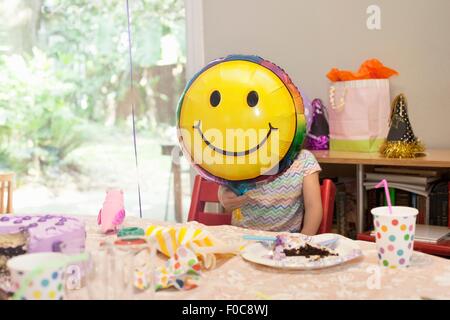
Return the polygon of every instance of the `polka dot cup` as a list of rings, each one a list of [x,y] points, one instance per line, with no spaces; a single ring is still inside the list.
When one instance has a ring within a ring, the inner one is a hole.
[[[384,267],[393,269],[407,267],[410,265],[410,260],[413,250],[414,234],[418,210],[414,208],[397,206],[392,206],[392,214],[389,213],[388,207],[378,207],[371,210],[374,222],[377,252],[380,265]]]
[[[60,264],[60,267],[56,268],[46,268],[35,276],[33,278],[24,288],[20,287],[23,283],[26,276],[35,269],[39,267],[45,266],[54,261],[63,261],[68,257],[63,254],[59,253],[34,253],[18,256],[13,258],[8,261],[7,264],[11,274],[11,278],[14,290],[18,292],[19,288],[21,293],[19,299],[28,300],[60,300],[64,299],[65,292],[64,283],[64,275],[65,267]]]

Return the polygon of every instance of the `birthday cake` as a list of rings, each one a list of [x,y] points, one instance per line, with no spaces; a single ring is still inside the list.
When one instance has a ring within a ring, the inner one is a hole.
[[[5,215],[0,217],[0,273],[6,271],[6,261],[12,257],[26,253],[45,252],[60,252],[69,254],[73,254],[83,252],[85,248],[86,231],[85,230],[85,223],[77,218],[60,215]]]
[[[277,235],[273,250],[273,257],[278,260],[282,259],[286,257],[298,256],[302,256],[306,258],[318,259],[330,256],[336,256],[339,254],[331,249],[314,243],[305,241],[304,239],[298,236],[282,235]]]

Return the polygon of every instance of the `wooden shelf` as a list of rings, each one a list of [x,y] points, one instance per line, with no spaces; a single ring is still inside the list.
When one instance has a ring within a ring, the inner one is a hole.
[[[317,160],[321,164],[354,165],[356,169],[355,175],[356,181],[356,197],[357,223],[356,228],[358,233],[362,234],[364,232],[365,220],[366,218],[364,204],[365,191],[364,184],[365,166],[392,166],[411,167],[434,168],[441,168],[450,169],[450,149],[427,149],[423,156],[410,159],[396,159],[386,158],[382,156],[377,152],[373,153],[345,152],[335,151],[330,150],[324,151],[312,151]],[[446,252],[447,248],[441,248]],[[428,244],[423,246],[429,248]],[[419,248],[423,247],[419,244]]]
[[[312,151],[319,163],[332,164],[351,164],[355,165],[359,164],[366,165],[405,166],[439,168],[450,168],[450,150],[446,149],[430,149],[425,152],[425,156],[409,159],[396,159],[386,158],[377,153],[340,152],[338,151]]]
[[[446,257],[450,257],[450,240],[445,240],[447,241],[442,241],[435,244],[433,243],[429,243],[417,241],[414,241],[414,250],[429,254],[441,256]],[[375,242],[375,237],[370,236],[370,231],[358,234],[357,236],[357,240],[367,241],[371,242]]]

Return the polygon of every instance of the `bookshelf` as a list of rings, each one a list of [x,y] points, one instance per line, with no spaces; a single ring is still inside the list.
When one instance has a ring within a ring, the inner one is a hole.
[[[450,149],[430,149],[426,151],[425,156],[412,159],[391,159],[385,158],[377,153],[361,153],[351,152],[325,151],[312,151],[316,158],[320,164],[330,164],[354,166],[355,168],[354,174],[356,177],[356,195],[357,217],[357,223],[356,230],[358,235],[357,238],[361,240],[374,241],[374,238],[364,229],[366,216],[364,205],[365,190],[364,185],[364,176],[366,169],[372,166],[396,166],[416,168],[427,168],[434,169],[438,168],[445,169],[450,169]],[[446,242],[436,244],[422,243],[416,240],[415,249],[423,252],[445,256],[450,256],[450,243]]]

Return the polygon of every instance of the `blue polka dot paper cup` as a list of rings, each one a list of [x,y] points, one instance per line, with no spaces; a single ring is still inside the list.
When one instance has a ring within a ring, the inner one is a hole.
[[[10,271],[13,288],[16,294],[16,299],[29,300],[60,300],[64,299],[65,293],[64,278],[65,266],[64,261],[68,258],[63,253],[36,253],[21,255],[11,259],[6,263]]]
[[[376,245],[379,262],[381,266],[394,269],[407,267],[410,265],[410,261],[413,251],[414,235],[415,233],[416,219],[418,212],[416,208],[397,206],[392,206],[392,215],[387,207],[378,207],[371,210],[374,221]]]

